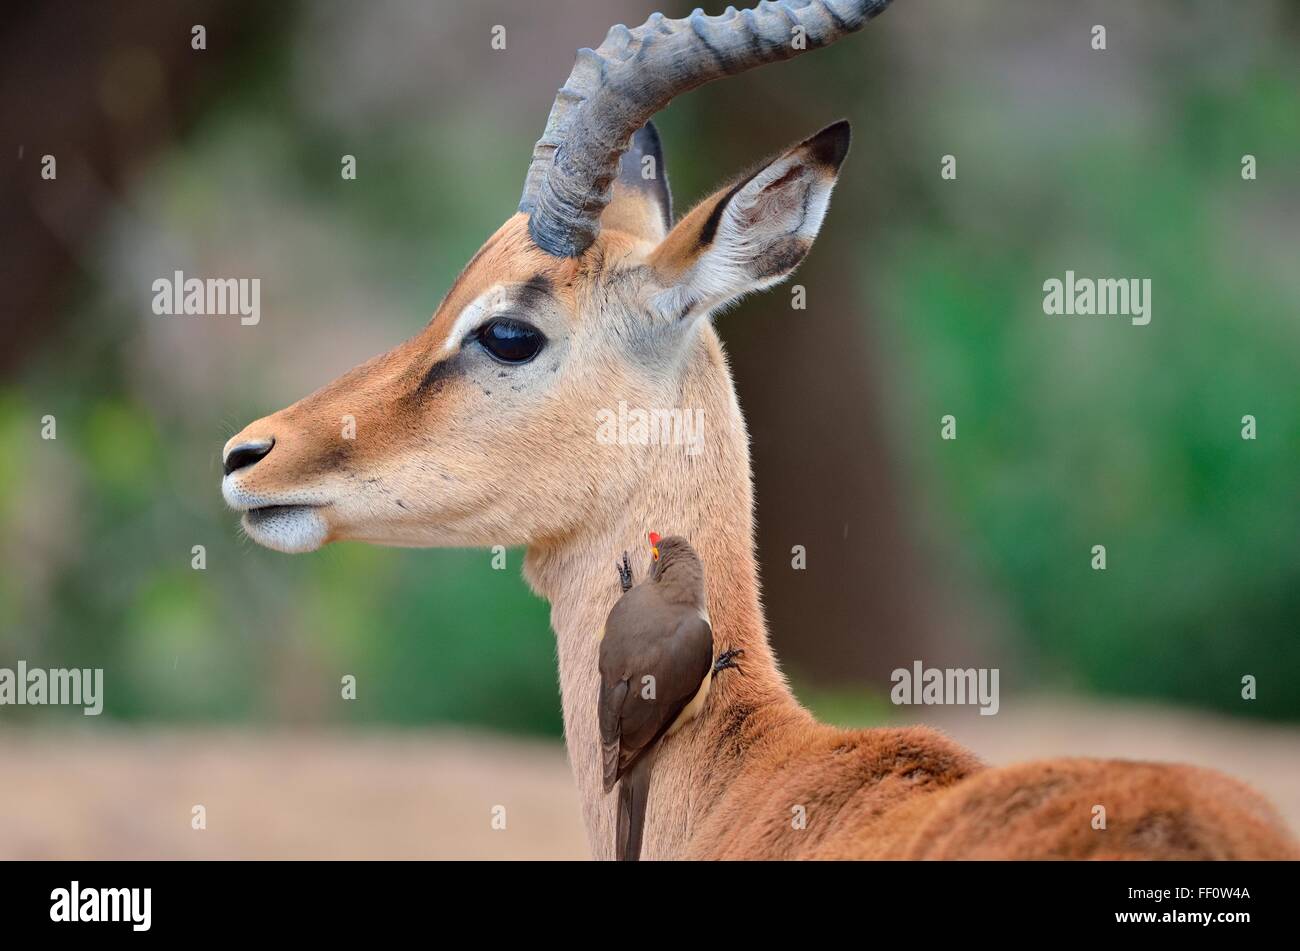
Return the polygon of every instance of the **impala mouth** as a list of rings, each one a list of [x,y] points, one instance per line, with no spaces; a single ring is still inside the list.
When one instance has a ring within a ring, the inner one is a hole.
[[[321,511],[328,506],[314,503],[253,506],[242,510],[241,525],[249,539],[267,548],[286,553],[302,553],[317,550],[328,541],[328,525]]]
[[[274,504],[276,505],[255,506],[243,510],[244,515],[253,520],[263,520],[273,516],[278,513],[288,513],[297,510],[306,510],[324,508],[322,504]]]

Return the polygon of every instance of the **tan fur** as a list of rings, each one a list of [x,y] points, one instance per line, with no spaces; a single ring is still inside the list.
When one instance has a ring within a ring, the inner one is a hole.
[[[617,179],[612,187],[613,199],[603,212],[601,218],[601,228],[604,233],[618,232],[643,240],[657,243],[665,237],[666,231],[661,210],[647,190],[633,188]]]
[[[651,255],[648,263],[663,283],[670,284],[687,271],[695,262],[699,253],[699,234],[705,222],[726,195],[729,189],[721,189],[691,210],[674,228],[666,240],[661,243]]]
[[[646,302],[697,263],[699,225],[713,206],[707,201],[657,247],[641,208],[611,206],[601,238],[579,261],[552,258],[531,247],[523,215],[510,219],[469,264],[424,332],[287,409],[252,424],[227,445],[274,436],[271,454],[227,479],[271,503],[308,497],[321,503],[329,537],[395,544],[526,544],[525,577],[549,602],[557,641],[566,741],[594,854],[607,858],[612,848],[615,797],[603,794],[596,710],[598,635],[620,591],[614,561],[623,550],[633,552],[638,578],[648,569],[643,540],[648,528],[688,536],[706,566],[709,613],[718,650],[741,648],[740,669],[716,676],[702,714],[665,743],[655,767],[643,858],[1081,857],[1243,858],[1296,856],[1295,842],[1268,805],[1247,788],[1217,773],[1181,766],[1062,759],[992,770],[940,734],[924,728],[845,731],[818,723],[795,701],[769,647],[755,562],[748,437],[719,340],[707,318],[675,329],[671,316],[646,313]],[[495,285],[515,286],[543,273],[554,286],[556,302],[539,315],[565,370],[452,380],[417,397],[413,395],[465,305]],[[704,449],[600,445],[593,437],[594,413],[621,400],[634,406],[697,406],[705,413]],[[339,416],[357,415],[357,439],[349,445],[338,440]],[[1093,805],[1106,806],[1108,829],[1092,830]],[[650,343],[667,341],[651,358],[629,352]],[[792,828],[796,807],[802,807],[808,826]]]

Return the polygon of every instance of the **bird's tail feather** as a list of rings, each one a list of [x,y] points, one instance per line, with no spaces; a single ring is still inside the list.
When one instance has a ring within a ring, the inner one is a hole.
[[[621,779],[619,785],[616,840],[616,860],[621,861],[638,861],[641,851],[652,766],[656,751],[649,751],[641,757]]]

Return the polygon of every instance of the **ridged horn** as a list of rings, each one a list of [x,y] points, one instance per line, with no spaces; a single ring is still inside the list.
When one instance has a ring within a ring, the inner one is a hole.
[[[558,92],[541,139],[536,143],[519,208],[530,215],[529,230],[536,245],[554,256],[572,257],[582,254],[597,237],[600,215],[611,199],[611,185],[632,135],[675,96],[715,80],[823,47],[857,30],[885,9],[892,0],[763,0],[755,8],[738,11],[731,6],[719,16],[706,16],[699,8],[683,19],[670,20],[655,12],[641,27],[614,26],[598,49],[581,49],[567,82]]]

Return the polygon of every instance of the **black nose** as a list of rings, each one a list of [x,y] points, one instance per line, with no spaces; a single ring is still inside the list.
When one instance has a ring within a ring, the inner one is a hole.
[[[223,464],[224,474],[228,475],[236,471],[253,465],[266,456],[274,446],[274,439],[263,442],[253,442],[245,443],[235,446],[226,456]]]

